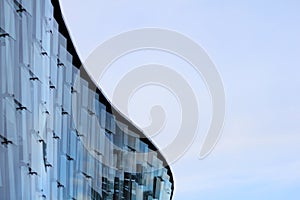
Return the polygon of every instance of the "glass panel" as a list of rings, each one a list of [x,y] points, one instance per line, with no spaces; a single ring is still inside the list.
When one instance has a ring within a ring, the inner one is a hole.
[[[23,102],[21,100],[21,88],[22,90],[21,85],[22,85],[21,78],[22,76],[20,67],[16,66],[14,68],[14,79],[15,77],[14,83],[15,81],[14,88],[14,99],[16,100],[23,105]]]
[[[43,6],[44,12],[44,17],[49,20],[50,19],[54,18],[53,17],[53,13],[54,11],[51,1],[47,0],[45,0],[44,3],[44,8]],[[27,1],[29,0],[25,0]]]
[[[88,109],[91,115],[94,115],[95,113],[95,91],[90,89],[88,91]]]
[[[51,89],[53,89],[57,88],[57,80],[58,76],[57,65],[57,60],[55,58],[51,58],[50,61],[50,84],[49,88],[51,85]]]
[[[51,197],[49,198],[53,199],[57,199],[58,195],[58,193],[57,180],[52,180],[51,185],[51,193],[50,191]]]
[[[46,141],[45,138],[46,140],[46,130],[47,132],[46,128],[47,116],[48,116],[45,112],[46,108],[45,110],[45,106],[44,104],[40,104],[38,112],[39,121],[38,119],[39,129],[38,127],[39,134],[41,138],[42,139]]]
[[[169,181],[170,178],[168,174],[167,175],[168,172],[166,168],[162,168],[162,179],[165,181]]]
[[[100,120],[99,118],[100,124],[100,126],[103,128],[105,128],[106,118],[106,108],[103,104],[99,103],[99,110],[100,116],[99,114]]]
[[[20,56],[20,63],[26,67],[30,65],[31,46],[32,41],[32,37],[30,37],[32,34],[32,24],[30,20],[29,19],[29,15],[25,12],[22,13],[21,28],[20,38],[21,42],[21,47],[19,52]]]
[[[4,102],[5,112],[4,120],[6,129],[5,128],[4,135],[6,136],[7,140],[12,142],[13,144],[18,145],[17,131],[16,128],[16,110],[14,100],[11,98],[5,98]],[[9,146],[9,143],[8,144]]]
[[[99,139],[99,135],[97,134],[99,130],[99,126],[97,126],[98,124],[96,123],[98,123],[97,119],[95,115],[90,116],[90,121],[91,125],[89,133],[90,133],[89,136],[89,147],[91,151],[97,150],[97,142]],[[93,155],[95,153],[94,151]]]
[[[86,174],[84,174],[86,179],[90,181],[91,180],[95,178],[95,159],[92,157],[90,153],[88,153],[87,160],[87,169]]]
[[[137,138],[133,132],[132,131],[128,131],[129,135],[128,133],[128,143],[127,147],[128,147],[130,151],[135,151],[139,150],[137,148],[137,142],[138,142]]]
[[[83,138],[81,139],[85,140],[86,143],[86,136],[88,135],[87,130],[88,132],[88,114],[86,110],[87,109],[82,108],[81,111],[81,117],[79,123],[79,128],[78,126],[80,134],[84,135],[83,136]]]
[[[30,75],[33,77],[31,78],[36,78],[41,79],[42,75],[42,60],[41,49],[39,45],[35,43],[34,42],[33,49],[33,58],[32,73],[34,74]]]
[[[48,133],[47,136],[47,164],[50,164],[53,168],[54,164],[54,157],[56,157],[56,155],[54,153],[54,149],[56,144],[53,138],[53,135],[50,133]]]
[[[101,158],[98,158],[96,161],[96,169],[95,173],[96,173],[95,177],[96,181],[96,185],[98,188],[98,192],[100,193],[102,186],[102,165]]]
[[[43,1],[35,1],[34,6],[34,12],[33,16],[34,26],[34,34],[36,41],[40,42],[42,40],[41,35],[41,22],[42,18],[41,13],[41,2]]]
[[[21,151],[22,156],[21,161],[23,161],[25,163],[29,163],[29,144],[29,139],[27,135],[27,126],[29,126],[30,121],[28,115],[29,117],[28,113],[24,112],[19,112],[19,121],[21,122],[20,125],[19,134],[22,142]]]
[[[137,200],[142,199],[143,199],[143,190],[144,190],[143,186],[139,185],[136,187],[136,198]]]
[[[40,89],[40,82],[36,81],[34,81],[33,86],[33,105],[35,105],[32,110],[33,114],[33,119],[34,125],[33,127],[35,132],[39,132],[40,130],[39,131],[40,110],[40,102],[41,98]]]
[[[30,177],[28,175],[28,170],[26,166],[22,166],[21,169],[21,183],[22,189],[21,187],[22,193],[22,198],[26,199],[30,199],[30,185],[27,183],[30,183]]]
[[[71,87],[68,85],[64,84],[63,87],[64,87],[63,98],[63,107],[64,111],[68,113],[69,114],[71,114]]]
[[[67,61],[67,55],[66,44],[66,40],[62,34],[58,33],[59,44],[58,49],[59,50],[58,53],[59,62],[58,63],[59,66],[65,66]]]
[[[88,106],[88,99],[89,95],[88,82],[82,79],[81,80],[81,95],[82,101],[81,99],[82,105],[82,107],[87,108]]]
[[[42,50],[42,55],[46,56],[50,55],[51,43],[51,31],[50,33],[51,21],[53,19],[49,18],[46,18],[45,16],[45,20],[42,21],[42,44],[41,42]]]
[[[160,178],[155,177],[154,180],[154,198],[159,199],[161,199],[161,191],[163,190],[164,182],[162,182]]]
[[[54,101],[55,103],[55,94],[54,90],[50,89],[49,95],[49,99],[48,102],[49,106],[48,110],[49,114],[47,122],[48,130],[50,132],[54,130],[54,123],[55,109],[54,111],[55,106]]]
[[[78,158],[76,154],[77,152],[77,138],[75,133],[73,131],[70,135],[70,146],[69,155],[76,161],[76,165],[78,162],[77,158],[78,160]]]
[[[124,147],[124,133],[128,132],[128,126],[118,121],[116,123],[116,134],[114,138],[114,144],[121,149]]]
[[[42,97],[41,101],[45,104],[47,105],[45,105],[48,109],[48,102],[50,91],[50,86],[49,82],[50,72],[49,65],[50,67],[50,61],[49,57],[45,56],[43,56],[42,59],[42,68],[41,73],[42,71],[42,77],[41,75],[40,80],[42,83],[41,87],[42,93]]]
[[[32,88],[32,84],[30,80],[30,75],[28,70],[24,68],[20,68],[21,72],[21,83],[20,81],[21,87],[21,97],[20,102],[28,109],[26,110],[32,111],[32,106],[31,99],[32,99],[30,95]]]
[[[66,156],[65,155],[61,155],[60,157],[60,161],[59,176],[59,180],[60,184],[63,184],[61,185],[66,186],[67,182],[67,162],[69,162],[66,158]]]
[[[39,139],[36,134],[31,137],[31,162],[29,168],[30,166],[29,172],[31,172],[30,176],[31,175],[33,177],[40,175],[41,175],[42,171],[43,157],[42,153],[43,151],[42,147],[42,143],[38,141]]]
[[[104,157],[105,153],[105,130],[101,128],[99,129],[97,129],[97,134],[96,132],[97,136],[96,147],[95,146],[94,152],[97,156],[97,159],[101,159],[100,160]]]
[[[32,14],[32,10],[33,4],[32,0],[19,0],[17,1],[21,4],[24,9],[26,9],[26,13],[27,11],[31,16]]]
[[[105,128],[108,132],[113,133],[115,133],[115,117],[111,114],[107,112],[106,115],[106,123]]]
[[[75,169],[74,165],[75,166],[74,162],[70,162],[69,165],[69,171],[68,178],[69,182],[68,180],[68,185],[67,190],[68,188],[68,194],[70,197],[74,197],[75,196],[74,192],[75,194],[74,187],[74,182],[76,181],[75,176],[74,167]]]
[[[113,165],[113,145],[112,143],[113,139],[113,135],[111,133],[105,132],[105,139],[104,144],[105,148],[104,159],[104,163],[108,166],[112,167]]]
[[[72,56],[68,51],[67,53],[67,58],[65,68],[66,68],[65,71],[65,82],[69,84],[73,83],[72,82],[72,66],[73,68],[72,63]]]
[[[5,51],[6,39],[4,38],[0,38],[0,95],[3,95],[6,91],[6,65],[7,67],[6,62],[7,62],[5,56]]]
[[[59,38],[58,33],[58,25],[55,19],[53,19],[53,27],[51,33],[52,31],[51,44],[51,58],[52,56],[55,60],[57,58],[58,54],[58,36]]]
[[[62,120],[61,109],[60,107],[56,107],[55,110],[55,121],[54,130],[53,137],[56,137],[61,138],[62,124]]]
[[[3,12],[1,12],[0,17],[1,15],[0,24],[0,28],[3,30],[1,34],[5,34],[5,33],[9,34],[9,36],[15,39],[16,39],[16,13],[14,7],[14,3],[11,1],[5,1],[5,0],[1,2],[1,3],[3,7],[1,7]]]
[[[63,155],[67,154],[67,150],[68,134],[68,116],[64,115],[62,117],[63,122],[62,120],[62,131],[60,143],[61,147],[60,149],[61,153],[65,154]],[[75,159],[73,158],[71,157],[71,159]]]
[[[76,190],[77,192],[76,199],[86,199],[84,195],[84,179],[81,173],[78,173],[76,177]]]
[[[6,37],[1,39],[0,58],[1,58],[0,62],[1,66],[0,65],[1,71],[1,87],[2,93],[4,93],[12,95],[14,92],[14,70],[15,62],[14,55],[15,57],[14,50],[14,42],[12,38]],[[12,67],[7,67],[7,66],[11,66]]]
[[[56,90],[57,88],[57,95],[56,93],[57,97],[56,95],[57,104],[60,106],[62,106],[63,90],[64,89],[63,84],[64,81],[63,80],[64,68],[60,67],[57,69],[58,73],[57,86]]]
[[[80,72],[78,68],[76,68],[73,64],[72,67],[72,84],[76,83],[74,82],[79,82]],[[75,89],[74,92],[76,92],[80,91],[80,88],[76,87],[78,88],[73,88]]]

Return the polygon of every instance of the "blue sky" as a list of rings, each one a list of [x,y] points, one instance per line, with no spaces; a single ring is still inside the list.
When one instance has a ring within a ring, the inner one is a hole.
[[[194,77],[192,70],[184,69],[182,73],[188,79],[198,95],[199,104],[202,109],[198,136],[189,150],[182,158],[171,166],[173,170],[176,183],[174,200],[189,199],[204,199],[208,200],[221,199],[268,199],[272,200],[281,199],[300,199],[300,94],[300,2],[296,0],[276,1],[261,1],[251,0],[246,1],[170,0],[163,1],[155,0],[113,0],[109,1],[97,0],[61,0],[62,10],[73,40],[83,62],[93,50],[104,41],[120,33],[134,29],[148,27],[154,27],[165,28],[177,31],[191,38],[204,48],[216,65],[223,80],[226,96],[226,117],[222,136],[214,150],[205,160],[198,160],[199,151],[209,122],[209,99],[201,78]],[[110,76],[105,78],[101,86],[109,97],[118,79],[111,76],[119,65],[134,65],[138,59],[140,63],[145,61],[139,57],[159,59],[163,62],[168,61],[175,65],[176,70],[180,70],[183,66],[176,65],[176,59],[160,58],[154,53],[143,52],[122,60],[111,69]],[[138,124],[147,123],[147,119],[141,118],[147,109],[138,111],[131,105],[130,117]],[[167,143],[169,138],[175,136],[163,131],[161,136],[153,139],[159,146]],[[167,124],[168,131],[176,129],[178,120],[174,117],[169,117]],[[135,97],[136,102],[143,99],[143,93]],[[164,93],[151,88],[151,92]],[[142,101],[141,104],[151,105]],[[176,104],[172,101],[170,105]]]

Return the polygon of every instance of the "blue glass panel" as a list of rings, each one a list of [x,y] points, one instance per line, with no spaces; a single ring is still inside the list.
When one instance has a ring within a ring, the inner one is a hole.
[[[32,37],[29,36],[32,35],[32,24],[30,20],[30,16],[25,12],[23,13],[22,13],[21,28],[20,36],[21,48],[19,52],[20,56],[20,63],[24,66],[26,67],[30,65],[31,61],[30,59],[31,53],[31,47]]]
[[[32,97],[28,94],[30,94],[32,90],[33,84],[30,80],[30,75],[28,70],[24,68],[21,68],[21,101],[24,106],[29,110],[27,111],[32,111]]]
[[[63,184],[61,185],[66,186],[67,182],[67,162],[71,162],[67,160],[65,155],[61,155],[60,158],[59,173],[59,180],[60,184]]]
[[[115,117],[111,114],[107,112],[106,115],[106,119],[105,128],[108,132],[113,133],[115,133],[116,129],[115,124]]]
[[[57,84],[58,85],[56,90],[57,90],[56,96],[57,104],[60,106],[62,106],[63,95],[63,91],[64,87],[63,88],[64,76],[64,69],[63,67],[59,67],[57,70],[58,73]]]
[[[33,12],[34,31],[33,33],[35,37],[36,41],[41,42],[42,39],[41,34],[42,30],[40,29],[42,29],[41,24],[42,23],[41,6],[42,1],[36,1],[34,4],[34,14]]]
[[[7,139],[13,142],[13,144],[18,145],[18,140],[16,126],[16,110],[14,100],[11,98],[6,98],[4,99],[5,115],[4,119],[6,130],[5,128],[4,132]]]
[[[32,16],[33,8],[33,0],[18,0],[18,1],[26,11],[26,12]]]
[[[9,66],[15,66],[15,62],[14,55],[15,57],[14,49],[15,45],[13,39],[9,37],[6,37],[1,39],[0,53],[0,61],[1,67],[0,65],[1,72],[0,77],[1,75],[1,88],[2,94],[6,94],[13,95],[14,91],[14,67],[6,67]]]
[[[0,28],[4,31],[1,33],[5,33],[9,34],[9,36],[15,39],[16,39],[16,13],[14,7],[14,3],[11,1],[6,0],[2,0],[1,3],[2,12],[0,14]]]
[[[63,86],[64,91],[63,92],[63,107],[64,111],[65,111],[69,114],[71,114],[71,87],[69,85],[65,84]]]
[[[53,59],[57,60],[58,52],[58,45],[59,47],[58,39],[59,35],[58,37],[58,25],[55,19],[53,21],[53,27],[51,31],[51,55],[53,58]]]

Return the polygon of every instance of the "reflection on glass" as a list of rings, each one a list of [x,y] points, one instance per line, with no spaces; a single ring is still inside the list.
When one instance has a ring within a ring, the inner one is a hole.
[[[57,0],[42,0],[38,1],[28,0],[0,0],[0,131],[0,160],[6,162],[0,162],[0,199],[112,199],[116,200],[127,199],[170,199],[172,191],[172,182],[169,169],[164,167],[163,162],[157,156],[156,150],[149,141],[140,138],[141,134],[129,121],[120,120],[113,114],[109,105],[104,105],[101,99],[101,94],[93,89],[92,83],[80,76],[79,66],[75,66],[72,55],[67,49],[69,42],[59,30],[59,23],[53,18],[54,12],[60,12],[58,8],[53,8],[51,3]]]

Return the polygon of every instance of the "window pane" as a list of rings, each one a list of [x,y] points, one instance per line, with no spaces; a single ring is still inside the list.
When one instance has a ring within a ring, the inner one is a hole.
[[[8,33],[10,37],[16,39],[16,26],[15,21],[16,17],[15,13],[14,4],[12,1],[7,1],[3,0],[5,1],[1,1],[1,5],[3,9],[0,9],[4,12],[1,12],[0,17],[1,15],[0,24],[0,28],[5,32],[3,33]]]

